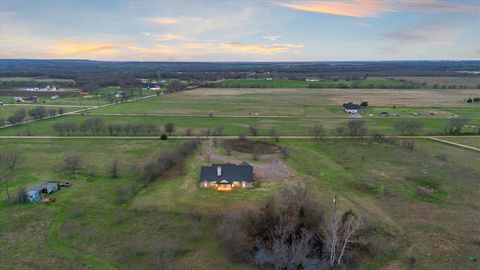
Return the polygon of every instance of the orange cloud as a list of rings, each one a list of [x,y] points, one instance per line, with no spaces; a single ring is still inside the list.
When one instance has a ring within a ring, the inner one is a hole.
[[[184,36],[168,33],[160,35],[159,35],[154,38],[158,41],[164,41],[181,40],[190,40],[192,39]]]
[[[237,42],[230,42],[226,43],[221,43],[219,46],[220,49],[224,49],[229,50],[243,52],[266,53],[276,53],[283,52],[287,51],[291,49],[297,49],[302,48],[305,46],[298,44],[257,44]]]
[[[112,51],[118,48],[118,46],[110,43],[83,42],[79,42],[68,40],[61,40],[56,43],[54,54],[67,55],[75,54],[90,53],[95,53],[108,51]]]
[[[375,17],[384,12],[393,11],[390,1],[374,0],[351,0],[349,1],[306,1],[302,2],[280,3],[281,6],[292,9],[313,12],[322,13],[345,16],[360,17]]]

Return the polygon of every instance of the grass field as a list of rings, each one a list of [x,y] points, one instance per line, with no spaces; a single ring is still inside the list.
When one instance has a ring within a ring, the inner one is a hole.
[[[374,77],[370,77],[365,79],[350,80],[346,79],[316,79],[315,81],[297,80],[293,80],[282,78],[271,78],[271,80],[267,80],[266,78],[256,79],[230,79],[224,80],[211,84],[212,87],[229,88],[395,88],[420,88],[420,84],[387,78]]]
[[[440,88],[444,86],[448,87],[449,86],[455,86],[458,88],[465,86],[469,88],[474,88],[478,89],[480,84],[480,77],[461,77],[458,76],[454,77],[392,77],[395,79],[409,81],[421,84],[424,84],[430,87],[434,87],[436,85]]]
[[[396,265],[402,268],[412,266],[417,269],[459,268],[464,269],[475,269],[479,264],[467,261],[468,256],[478,256],[480,249],[478,244],[479,202],[476,198],[478,187],[480,154],[435,142],[417,139],[414,152],[403,148],[400,144],[383,144],[365,140],[323,141],[303,141],[283,140],[279,143],[290,148],[290,156],[284,161],[296,171],[297,179],[283,180],[259,180],[255,189],[221,193],[199,188],[197,180],[200,165],[208,163],[199,151],[189,157],[184,176],[175,169],[164,179],[158,180],[135,195],[126,204],[117,204],[117,186],[134,187],[138,182],[133,165],[140,164],[155,153],[173,147],[182,141],[167,141],[77,140],[73,141],[11,140],[2,143],[1,150],[21,145],[26,161],[14,174],[10,186],[11,191],[21,186],[27,186],[50,180],[67,180],[75,184],[51,195],[58,200],[54,205],[27,204],[10,206],[0,203],[0,267],[23,269],[39,268],[46,263],[57,269],[118,268],[130,268],[157,269],[159,265],[169,268],[177,267],[189,269],[250,269],[247,265],[234,264],[227,259],[216,233],[218,215],[237,207],[253,207],[266,196],[273,193],[283,186],[298,182],[304,183],[315,197],[327,199],[337,192],[342,208],[352,208],[368,220],[390,231],[389,235],[371,238],[378,247],[377,259],[363,265],[364,269],[387,268]],[[84,157],[84,167],[95,167],[94,177],[83,172],[73,177],[58,171],[64,152],[76,152]],[[427,200],[417,195],[414,188],[424,183],[434,183],[437,189],[432,199]],[[114,157],[119,157],[122,165],[121,177],[112,180],[107,174],[108,163]],[[438,153],[446,153],[446,160],[439,160]],[[0,196],[6,195],[2,184]]]
[[[48,78],[44,77],[0,77],[0,82],[41,82],[54,83],[58,82],[75,84],[75,81],[71,79]]]

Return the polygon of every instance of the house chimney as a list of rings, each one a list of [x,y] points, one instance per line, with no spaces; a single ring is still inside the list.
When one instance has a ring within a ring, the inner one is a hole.
[[[221,176],[221,170],[222,172],[221,166],[217,166],[217,176]]]

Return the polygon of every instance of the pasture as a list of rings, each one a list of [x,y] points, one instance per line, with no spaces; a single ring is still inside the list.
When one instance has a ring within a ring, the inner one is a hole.
[[[213,267],[235,269],[248,269],[252,267],[228,261],[217,236],[218,217],[224,212],[237,207],[253,207],[265,197],[288,185],[301,183],[305,185],[313,196],[327,200],[337,193],[343,209],[353,209],[369,222],[389,233],[379,237],[371,236],[370,240],[377,246],[376,259],[363,265],[363,269],[382,268],[395,265],[425,269],[451,268],[474,269],[477,265],[468,261],[466,257],[480,253],[478,224],[480,215],[477,197],[480,154],[428,140],[415,140],[415,151],[404,148],[401,143],[380,143],[369,140],[281,140],[280,144],[290,149],[290,156],[283,160],[295,173],[295,178],[284,180],[258,180],[255,189],[221,193],[198,187],[199,166],[211,163],[200,149],[188,158],[183,175],[176,167],[164,177],[138,190],[139,177],[135,168],[156,153],[176,146],[182,141],[138,140],[4,140],[0,149],[8,149],[19,145],[25,156],[25,163],[18,168],[11,177],[10,188],[12,192],[21,186],[27,186],[50,180],[67,180],[75,184],[49,196],[58,200],[54,205],[0,205],[0,241],[1,247],[0,266],[19,269],[41,267],[46,261],[57,269],[86,268],[128,268],[140,265],[145,269],[153,269],[160,264],[168,268],[209,269]],[[83,156],[82,170],[75,177],[59,171],[63,153],[75,152]],[[113,179],[108,176],[107,167],[114,157],[119,158],[121,166],[120,177]],[[415,188],[426,184],[436,187],[430,197],[421,197]],[[118,190],[121,186],[132,191],[126,202],[118,203]],[[438,153],[444,153],[447,159],[439,159]],[[1,186],[0,196],[5,197],[5,189]],[[39,254],[45,259],[41,261],[36,260]]]

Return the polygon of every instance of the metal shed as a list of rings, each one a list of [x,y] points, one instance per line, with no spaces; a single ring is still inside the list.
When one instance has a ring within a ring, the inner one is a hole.
[[[49,194],[59,190],[60,188],[59,183],[49,182],[41,184],[41,185],[30,188],[25,192],[26,199],[31,202],[34,202],[40,200],[41,196],[41,194]]]

